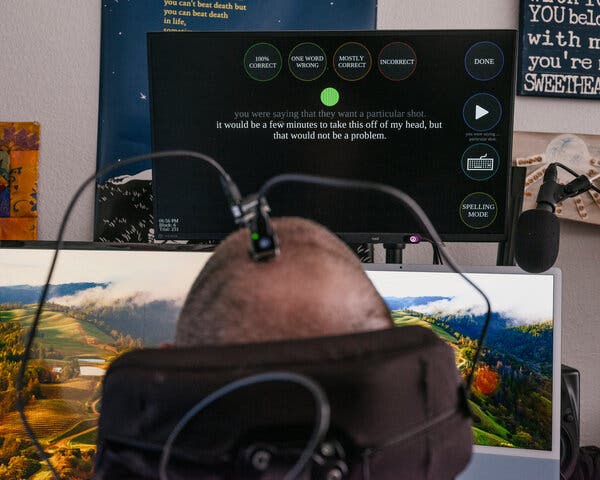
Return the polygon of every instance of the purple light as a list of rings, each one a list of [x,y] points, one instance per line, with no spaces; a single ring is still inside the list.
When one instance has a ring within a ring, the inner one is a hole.
[[[420,243],[421,239],[421,236],[417,234],[413,234],[409,236],[409,242],[413,244]]]

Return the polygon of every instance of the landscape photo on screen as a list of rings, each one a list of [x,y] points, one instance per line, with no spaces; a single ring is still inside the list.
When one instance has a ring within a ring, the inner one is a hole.
[[[552,386],[553,364],[553,275],[497,274],[476,273],[468,275],[489,296],[492,307],[491,322],[476,371],[469,403],[474,417],[473,430],[475,445],[547,451],[552,451]],[[483,299],[474,289],[455,274],[446,272],[412,272],[370,271],[368,274],[391,311],[395,326],[420,325],[431,329],[453,348],[460,373],[465,379],[470,372],[478,342],[485,320],[486,311]]]
[[[201,252],[65,250],[61,253],[38,328],[25,379],[26,415],[34,431],[63,479],[91,479],[96,446],[97,424],[100,409],[102,378],[112,361],[125,352],[136,348],[156,346],[173,340],[177,318],[188,290],[209,256]],[[24,349],[24,341],[34,318],[39,298],[53,251],[29,249],[0,249],[0,294],[0,478],[31,478],[43,480],[52,478],[46,465],[39,461],[37,453],[25,434],[17,412],[15,383]]]

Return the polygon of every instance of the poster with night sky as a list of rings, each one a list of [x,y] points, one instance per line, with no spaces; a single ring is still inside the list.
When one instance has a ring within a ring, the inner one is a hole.
[[[146,33],[161,31],[215,31],[334,30],[374,30],[376,25],[376,0],[240,0],[219,2],[199,0],[104,0],[102,8],[99,119],[97,170],[116,164],[124,158],[151,152],[147,62]],[[122,168],[116,168],[96,185],[95,220],[95,240],[118,242],[152,242],[154,238],[152,208],[151,164],[149,161]]]

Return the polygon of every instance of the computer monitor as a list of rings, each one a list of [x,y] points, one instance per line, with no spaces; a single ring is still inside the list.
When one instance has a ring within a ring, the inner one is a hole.
[[[502,241],[506,239],[514,94],[515,31],[492,30],[446,31],[299,32],[165,32],[148,34],[151,124],[153,150],[190,149],[213,156],[230,173],[244,195],[254,193],[269,178],[277,174],[296,172],[381,182],[403,190],[419,202],[445,241]],[[395,200],[377,194],[293,184],[274,189],[267,197],[274,215],[297,215],[315,219],[349,242],[401,242],[409,233],[425,233],[409,212]],[[189,159],[169,158],[153,161],[154,218],[156,239],[221,239],[234,228],[217,175],[206,165]]]
[[[121,354],[133,348],[156,346],[173,340],[176,322],[184,299],[195,278],[211,254],[192,250],[193,246],[175,245],[156,247],[110,246],[68,243],[60,253],[45,308],[41,318],[28,369],[26,413],[36,435],[57,465],[70,461],[67,457],[76,457],[71,478],[88,478],[95,448],[102,378],[110,363]],[[16,468],[26,462],[30,472],[45,468],[32,453],[16,411],[14,383],[19,367],[23,346],[21,342],[31,325],[53,253],[52,244],[48,242],[32,242],[25,248],[0,248],[0,418],[0,447],[7,457],[25,457],[10,467],[8,458],[4,458],[7,468]]]
[[[459,480],[505,480],[509,479],[558,480],[560,473],[560,315],[561,282],[559,269],[553,269],[543,274],[528,274],[515,267],[465,267],[468,275],[490,298],[492,309],[491,322],[474,382],[469,404],[473,414],[474,454],[471,463],[464,473],[459,476]],[[484,323],[485,304],[481,296],[468,284],[456,274],[443,267],[388,265],[367,265],[367,274],[387,303],[396,326],[421,325],[434,331],[451,346],[455,353],[458,368],[465,378],[469,372],[476,345]]]

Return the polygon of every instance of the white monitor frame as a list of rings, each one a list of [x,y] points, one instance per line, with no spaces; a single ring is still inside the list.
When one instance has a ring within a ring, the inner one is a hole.
[[[553,276],[553,363],[552,386],[552,450],[544,451],[531,449],[498,447],[474,445],[474,452],[498,455],[517,456],[532,458],[560,459],[560,427],[561,371],[561,310],[562,282],[561,271],[557,268],[552,268],[545,272],[538,274],[529,274],[518,267],[508,266],[461,266],[465,274],[507,274],[538,275]],[[365,271],[416,272],[442,272],[457,275],[457,281],[465,282],[446,265],[417,265],[395,264],[363,264]]]

